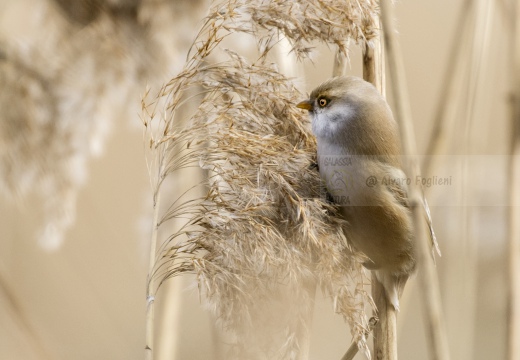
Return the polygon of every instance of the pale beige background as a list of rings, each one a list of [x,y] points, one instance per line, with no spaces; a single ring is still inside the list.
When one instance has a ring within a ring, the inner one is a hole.
[[[117,118],[113,127],[119,131],[110,135],[103,155],[89,163],[88,180],[79,193],[77,220],[60,249],[50,253],[38,247],[35,238],[39,214],[33,210],[30,199],[20,207],[3,200],[0,204],[0,275],[5,291],[0,291],[0,359],[11,360],[55,359],[60,360],[85,360],[90,359],[127,360],[143,358],[144,337],[145,283],[147,266],[148,230],[151,226],[151,199],[138,116],[133,119]],[[505,207],[487,205],[486,196],[504,200],[504,179],[499,171],[482,169],[478,181],[486,185],[474,194],[485,205],[469,207],[470,220],[467,228],[478,255],[477,269],[472,269],[462,239],[461,207],[443,205],[443,190],[431,192],[432,211],[443,255],[438,264],[452,355],[454,360],[485,359],[505,359],[506,282],[505,247]],[[441,82],[461,0],[408,0],[397,3],[397,25],[403,50],[419,149],[424,150],[436,102],[441,91]],[[498,6],[493,14],[494,26],[482,85],[479,89],[474,121],[477,125],[475,154],[506,155],[508,78],[507,25]],[[175,289],[180,291],[181,310],[174,318],[178,322],[162,324],[171,330],[171,359],[190,360],[215,358],[213,352],[212,320],[200,304],[191,278],[176,282]],[[330,300],[320,298],[316,306],[311,347],[311,360],[339,359],[349,344],[349,330],[340,317],[334,314]],[[399,353],[402,360],[427,359],[426,340],[419,301],[420,293],[413,279],[408,286],[400,319]],[[30,31],[31,1],[1,0],[0,12],[9,12],[9,18],[0,14],[0,32],[6,37]],[[307,65],[305,89],[309,90],[330,76],[332,62],[329,50],[323,48],[313,65]],[[451,152],[461,135],[460,127],[450,133]],[[359,58],[353,55],[352,73],[359,74]],[[160,299],[159,306],[176,312]]]

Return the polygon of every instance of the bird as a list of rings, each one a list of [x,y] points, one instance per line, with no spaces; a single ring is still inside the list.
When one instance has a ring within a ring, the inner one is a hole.
[[[311,120],[312,130],[317,142],[317,167],[326,188],[328,198],[339,207],[339,212],[345,221],[344,232],[348,241],[368,258],[363,264],[368,269],[374,271],[377,279],[383,285],[388,302],[399,312],[399,298],[408,279],[416,270],[416,259],[414,251],[413,224],[408,195],[410,181],[403,169],[398,125],[387,102],[372,84],[356,76],[338,76],[326,81],[312,91],[309,98],[295,105],[301,109],[308,110]],[[430,232],[432,243],[438,249],[427,203],[424,202],[425,216]]]

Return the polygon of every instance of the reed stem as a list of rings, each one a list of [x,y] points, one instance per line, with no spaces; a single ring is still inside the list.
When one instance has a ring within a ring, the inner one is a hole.
[[[520,71],[520,1],[515,1],[515,10],[514,33],[511,44],[513,65],[512,65],[514,77],[513,90],[511,105],[512,109],[511,116],[511,121],[510,158],[508,180],[510,205],[508,209],[509,232],[508,235],[509,272],[508,281],[509,293],[508,314],[507,318],[508,324],[507,353],[507,360],[520,359],[520,343],[518,340],[520,337],[520,75],[518,71]]]
[[[374,351],[376,359],[397,360],[397,316],[396,311],[393,306],[389,303],[383,286],[374,274],[372,274],[371,285],[372,283],[372,297],[377,309],[377,316],[379,320],[374,328]],[[366,43],[363,53],[363,78],[375,86],[384,97],[385,95],[385,70],[383,44],[380,37],[373,40],[372,46]],[[375,19],[378,24],[379,19]]]
[[[419,277],[423,296],[431,358],[441,360],[449,359],[448,345],[442,312],[440,293],[438,281],[431,253],[431,245],[426,236],[426,226],[422,212],[422,190],[412,182],[409,198],[414,222],[414,233],[419,271]],[[392,92],[394,99],[395,116],[399,123],[403,151],[407,161],[405,162],[406,172],[412,179],[420,174],[418,161],[416,156],[417,150],[413,128],[410,103],[406,88],[404,65],[400,48],[396,38],[393,26],[393,6],[389,0],[381,0],[381,12],[384,34],[384,42],[388,64],[388,70],[391,80]],[[377,354],[375,359],[380,359]]]
[[[154,193],[154,203],[153,205],[154,209],[152,233],[150,246],[149,265],[147,284],[146,301],[146,314],[145,337],[145,360],[153,360],[154,333],[154,329],[155,321],[154,323],[155,300],[155,282],[153,274],[155,263],[156,255],[157,239],[159,223],[160,194],[157,188]],[[158,174],[162,174],[160,170]]]

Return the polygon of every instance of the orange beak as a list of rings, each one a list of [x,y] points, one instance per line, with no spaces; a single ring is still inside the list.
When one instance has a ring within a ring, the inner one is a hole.
[[[304,100],[296,105],[298,108],[310,111],[314,110],[313,109],[313,105],[311,101],[309,100]]]

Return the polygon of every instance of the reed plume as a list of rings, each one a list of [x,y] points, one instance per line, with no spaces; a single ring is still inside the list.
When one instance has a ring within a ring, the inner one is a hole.
[[[291,2],[230,0],[214,5],[194,42],[183,71],[170,81],[155,98],[149,92],[143,103],[143,119],[150,148],[149,167],[157,211],[161,187],[166,178],[187,167],[199,167],[205,174],[203,180],[175,198],[162,199],[168,209],[157,215],[154,228],[164,229],[170,219],[185,218],[187,224],[158,244],[158,250],[152,252],[153,265],[148,280],[149,312],[156,291],[166,279],[188,273],[196,273],[200,291],[224,328],[235,336],[234,354],[241,358],[297,359],[303,351],[298,337],[315,296],[308,291],[308,283],[318,283],[324,292],[333,298],[336,312],[341,313],[350,325],[354,340],[368,354],[365,336],[369,327],[365,309],[373,305],[366,289],[368,282],[362,264],[364,256],[350,248],[342,229],[343,222],[328,201],[315,165],[316,145],[307,116],[297,109],[294,104],[303,98],[293,83],[278,72],[276,65],[269,62],[269,53],[283,33],[300,58],[309,58],[312,42],[319,41],[334,45],[347,55],[349,39],[366,44],[375,34],[374,13],[377,9],[374,2],[297,1]],[[250,61],[233,51],[218,48],[225,39],[235,33],[253,34],[259,50],[257,59]],[[181,121],[177,116],[188,102],[197,102],[197,107],[188,118]],[[201,186],[204,190],[204,196],[191,196]],[[151,354],[153,343],[148,335],[147,348]]]

